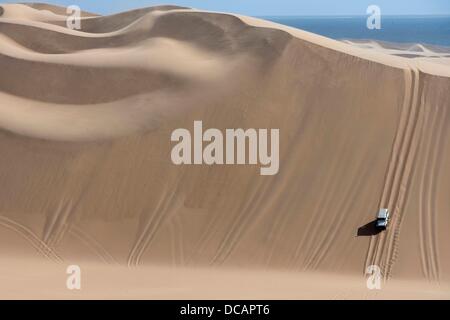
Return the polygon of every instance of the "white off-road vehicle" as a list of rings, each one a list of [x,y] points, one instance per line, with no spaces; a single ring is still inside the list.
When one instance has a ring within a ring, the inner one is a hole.
[[[379,210],[376,222],[376,228],[379,229],[384,230],[387,228],[389,221],[389,210],[385,208]]]

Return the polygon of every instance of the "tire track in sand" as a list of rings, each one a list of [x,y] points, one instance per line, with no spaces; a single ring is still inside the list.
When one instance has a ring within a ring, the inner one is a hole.
[[[306,269],[316,270],[329,252],[339,233],[339,230],[342,230],[342,226],[346,221],[346,215],[345,213],[350,211],[354,204],[351,200],[357,196],[358,192],[362,189],[367,177],[367,173],[364,169],[365,167],[361,161],[355,171],[355,177],[344,194],[340,202],[337,204],[333,220],[325,233],[325,236],[317,247],[318,248],[315,253],[306,264]],[[373,164],[373,158],[371,163],[368,163],[370,168]]]
[[[420,188],[419,225],[420,244],[421,262],[424,275],[428,280],[435,281],[439,281],[440,275],[439,258],[437,246],[437,233],[436,222],[437,214],[435,206],[436,202],[435,200],[438,176],[441,160],[441,155],[443,148],[443,137],[447,127],[445,126],[448,109],[436,106],[430,123],[426,123],[427,127],[433,129],[424,145],[426,160],[423,167]]]
[[[169,229],[171,236],[171,246],[172,266],[184,266],[185,264],[184,254],[183,235],[183,227],[181,219],[178,215],[175,215],[172,220],[169,224]]]
[[[0,216],[0,225],[13,231],[18,234],[28,242],[35,249],[43,256],[47,259],[57,262],[62,262],[61,257],[50,247],[43,241],[37,237],[35,233],[26,227],[4,216]]]
[[[157,205],[153,215],[149,218],[142,231],[139,235],[130,253],[127,263],[128,267],[134,266],[138,266],[140,262],[141,257],[146,249],[150,244],[163,222],[168,218],[166,214],[172,202],[175,192],[168,194],[168,192],[164,190],[164,194],[161,198]]]
[[[74,208],[72,200],[67,201],[63,199],[60,202],[56,210],[47,220],[44,229],[43,241],[50,247],[54,248],[58,246],[61,241],[66,233],[69,227],[69,220]]]
[[[410,65],[410,69],[404,71],[405,86],[404,101],[399,122],[399,126],[396,133],[386,176],[386,181],[382,193],[379,206],[381,208],[388,208],[391,213],[391,226],[387,231],[371,237],[365,263],[364,272],[369,265],[378,265],[382,270],[386,281],[389,278],[398,253],[398,243],[404,212],[404,206],[409,188],[412,169],[415,165],[415,160],[418,143],[421,134],[420,129],[422,108],[419,102],[422,92],[419,69]],[[384,250],[387,244],[387,251]]]
[[[392,268],[398,255],[398,243],[400,235],[401,225],[404,214],[404,207],[406,200],[410,183],[411,174],[416,163],[416,155],[420,138],[422,132],[418,127],[419,121],[423,118],[422,114],[423,112],[422,103],[422,90],[420,78],[420,71],[416,68],[412,66],[412,73],[414,76],[412,98],[411,102],[413,111],[412,122],[407,128],[406,135],[408,139],[405,147],[404,162],[400,167],[399,183],[397,190],[389,201],[389,208],[394,208],[392,223],[394,232],[387,233],[388,246],[385,261],[385,272],[384,276],[386,280],[391,276]],[[385,242],[381,247],[383,252]]]
[[[69,233],[78,239],[82,242],[89,248],[104,262],[108,264],[118,264],[114,258],[100,243],[91,236],[75,225],[71,225],[68,231]]]
[[[443,137],[447,137],[448,130],[448,126],[446,126],[448,119],[448,108],[444,107],[445,110],[441,120],[442,120],[442,125],[437,144],[435,149],[436,155],[432,170],[432,183],[429,201],[429,210],[431,217],[431,228],[430,232],[431,240],[432,253],[435,260],[436,270],[435,268],[436,277],[436,281],[440,281],[440,268],[438,251],[437,230],[437,215],[436,205],[437,185],[438,181],[439,169],[441,165],[443,157],[442,156],[444,148],[446,144],[446,139]]]
[[[425,161],[422,167],[422,173],[420,181],[419,194],[420,192],[419,205],[419,238],[420,258],[422,269],[423,274],[426,279],[430,279],[430,271],[429,260],[427,255],[425,243],[426,243],[426,235],[425,237],[427,222],[423,220],[425,220],[424,213],[426,210],[426,197],[425,195],[428,191],[428,183],[426,173],[426,169],[429,165],[430,159],[431,137],[427,137],[423,136],[422,138],[421,145],[424,150],[425,154]],[[437,113],[434,113],[434,116],[430,122],[430,112],[427,110],[425,114],[425,125],[434,125],[436,119]]]
[[[127,262],[128,267],[138,266],[145,251],[150,246],[161,226],[172,218],[172,217],[183,204],[185,200],[179,196],[179,182],[171,191],[167,190],[171,187],[166,183],[159,201],[156,206],[152,214],[145,223],[144,227],[141,232],[139,232],[136,240],[129,254]]]

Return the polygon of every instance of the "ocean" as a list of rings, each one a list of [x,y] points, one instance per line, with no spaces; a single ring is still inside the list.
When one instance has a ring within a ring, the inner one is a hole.
[[[366,27],[367,16],[318,17],[310,16],[306,17],[294,16],[283,16],[273,17],[262,17],[264,19],[308,31],[338,40],[378,40],[396,43],[405,43],[431,45],[450,47],[450,16],[381,16],[381,29],[377,30],[371,30]]]

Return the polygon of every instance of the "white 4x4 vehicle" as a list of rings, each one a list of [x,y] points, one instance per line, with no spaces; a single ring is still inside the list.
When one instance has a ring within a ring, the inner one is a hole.
[[[384,230],[387,228],[389,221],[389,210],[387,209],[380,209],[378,213],[378,214],[376,222],[376,228],[379,229]]]

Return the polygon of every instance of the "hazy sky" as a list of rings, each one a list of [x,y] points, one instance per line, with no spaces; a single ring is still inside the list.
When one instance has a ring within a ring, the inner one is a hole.
[[[49,0],[45,2],[67,6],[71,4],[79,5],[83,10],[104,14],[118,12],[133,8],[149,6],[161,4],[173,4],[207,10],[239,13],[249,15],[257,16],[280,15],[365,15],[367,7],[372,4],[380,6],[382,14],[403,14],[410,15],[441,14],[450,15],[450,0],[174,0],[165,2],[149,0]],[[6,3],[17,2],[39,2],[39,0],[30,1],[24,0],[11,1],[9,0],[0,0],[0,2]]]

